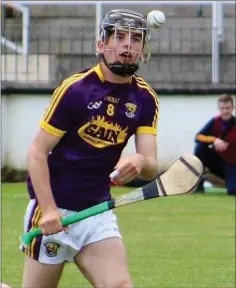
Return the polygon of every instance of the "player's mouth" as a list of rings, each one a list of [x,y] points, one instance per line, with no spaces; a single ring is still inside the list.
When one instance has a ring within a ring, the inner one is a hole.
[[[122,63],[124,61],[128,62],[132,62],[132,58],[133,58],[132,54],[127,52],[122,52],[124,53],[119,54],[119,58],[122,59]]]

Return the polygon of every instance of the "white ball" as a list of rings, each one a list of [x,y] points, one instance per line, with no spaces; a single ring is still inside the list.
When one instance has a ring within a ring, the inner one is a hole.
[[[149,27],[154,28],[159,28],[165,23],[166,17],[165,19],[165,14],[162,12],[158,10],[152,10],[154,11],[149,12],[147,16],[147,22]]]

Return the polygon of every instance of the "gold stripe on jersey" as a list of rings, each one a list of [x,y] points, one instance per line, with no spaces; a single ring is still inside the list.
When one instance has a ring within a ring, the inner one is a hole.
[[[135,78],[137,82],[138,83],[142,85],[145,85],[146,87],[146,88],[154,98],[155,102],[158,108],[159,103],[158,102],[158,97],[156,93],[144,79],[140,77],[135,76]]]
[[[50,134],[54,136],[62,137],[66,132],[66,131],[61,130],[54,127],[48,123],[44,121],[40,121],[40,127]]]
[[[142,78],[138,77],[135,76],[135,78],[137,82],[138,87],[146,89],[152,96],[154,99],[156,105],[155,114],[153,119],[152,126],[153,127],[156,129],[157,129],[158,111],[159,103],[158,104],[158,99],[157,99],[158,97],[154,90],[145,82]]]
[[[101,64],[99,63],[98,65],[94,67],[94,70],[96,73],[101,82],[104,82],[105,78],[104,80],[104,76],[101,69]]]
[[[39,207],[39,212],[36,218],[35,219],[35,228],[38,228],[39,226],[39,221],[41,220],[42,216],[41,210]],[[32,242],[31,247],[31,253],[30,257],[34,258],[34,254],[36,242],[37,238],[35,237]]]
[[[51,117],[51,113],[59,96],[61,92],[65,86],[66,84],[71,83],[72,85],[72,81],[77,78],[73,76],[71,76],[71,77],[65,80],[60,86],[56,88],[51,98],[49,105],[46,110],[44,114],[42,119],[45,121],[49,121],[48,118],[50,115]],[[69,89],[69,86],[68,87]]]
[[[141,126],[137,128],[136,133],[137,134],[150,134],[157,135],[157,129],[153,127],[147,126]]]
[[[149,92],[153,97],[155,100],[156,107],[155,112],[152,123],[152,127],[156,128],[157,127],[158,111],[158,102],[157,102],[155,94],[154,95],[146,85],[141,85],[137,83],[138,87],[143,88],[149,91]]]
[[[33,219],[29,219],[30,222],[31,220],[32,225],[30,230],[29,230],[30,232],[33,228],[34,230],[34,225],[35,219],[37,216],[38,211],[39,207],[39,205],[37,205],[35,210],[34,211],[32,218]],[[29,247],[25,249],[25,251],[26,255],[30,256],[30,250],[31,246],[29,246]]]
[[[36,242],[37,238],[35,237],[32,241],[30,248],[31,248],[30,250],[30,254],[29,256],[33,258],[34,258],[34,254]],[[39,222],[42,216],[41,210],[39,207],[38,213],[36,218],[35,216],[35,223],[34,227],[35,225],[34,229],[38,228],[39,226]]]
[[[52,96],[53,98],[52,102],[48,108],[48,109],[43,118],[42,121],[49,122],[62,97],[63,97],[68,88],[73,84],[81,80],[94,71],[93,68],[88,71],[84,73],[80,74],[73,75],[64,81],[63,82],[55,91]]]
[[[30,230],[30,231],[36,228],[36,221],[38,217],[38,216],[40,213],[40,208],[38,204],[35,210],[34,209],[34,214],[32,218],[32,226]],[[32,242],[27,250],[26,254],[29,256],[33,255],[32,254],[32,244],[33,244]]]
[[[60,89],[62,89],[62,85],[69,81],[73,78],[75,78],[83,74],[75,74],[73,75],[62,82],[55,90],[50,100],[48,107],[47,107],[43,116],[42,119],[46,119],[47,115],[51,112],[50,111],[52,108],[56,100],[56,96]]]

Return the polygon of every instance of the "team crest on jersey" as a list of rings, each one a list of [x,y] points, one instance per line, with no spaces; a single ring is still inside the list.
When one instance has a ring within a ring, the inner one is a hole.
[[[136,111],[137,109],[137,105],[136,105],[132,103],[127,103],[125,104],[126,108],[126,113],[125,111],[126,116],[130,118],[134,118],[135,116]]]
[[[99,116],[94,117],[87,123],[78,130],[78,133],[81,138],[88,143],[95,147],[99,148],[103,148],[123,143],[125,140],[127,136],[128,132],[128,127],[124,128],[117,124],[110,121],[106,121],[105,116],[101,116],[97,115]]]
[[[58,251],[58,250],[60,247],[61,246],[57,243],[51,242],[47,242],[44,244],[46,251],[45,249],[45,254],[49,257],[55,257],[57,255]]]

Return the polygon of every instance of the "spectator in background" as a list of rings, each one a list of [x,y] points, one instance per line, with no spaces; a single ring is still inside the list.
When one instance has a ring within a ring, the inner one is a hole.
[[[225,180],[228,195],[236,195],[236,117],[233,116],[234,105],[232,96],[228,94],[221,95],[218,100],[219,115],[211,119],[197,134],[195,138],[196,144],[194,153],[202,162],[205,168],[207,168],[215,175]],[[200,183],[196,191],[197,192],[204,191],[203,182],[204,184],[204,178]]]

